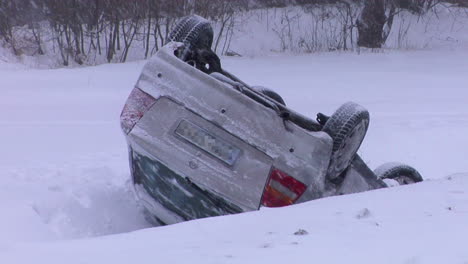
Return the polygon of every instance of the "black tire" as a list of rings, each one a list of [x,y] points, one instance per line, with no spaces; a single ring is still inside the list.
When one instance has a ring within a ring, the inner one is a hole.
[[[213,37],[214,35],[212,27],[209,21],[199,16],[195,15],[190,15],[192,16],[187,16],[181,19],[170,33],[166,43],[171,42],[169,41],[181,42],[184,44],[184,48],[178,55],[182,60],[186,61],[189,56],[197,49],[203,49],[210,50],[213,42]]]
[[[411,184],[423,181],[422,177],[418,171],[412,167],[408,165],[400,163],[385,163],[374,170],[374,172],[379,179],[383,180],[387,179],[391,179],[397,181],[400,185],[404,185]]]
[[[279,103],[283,105],[286,105],[284,100],[279,94],[272,90],[262,86],[254,86],[251,88],[253,88],[258,91],[270,98]]]
[[[347,169],[353,160],[366,134],[369,124],[369,112],[361,106],[353,102],[349,102],[342,105],[327,121],[323,127],[322,130],[330,135],[333,140],[332,156],[331,157],[327,175],[329,180],[333,182],[341,181],[343,172]]]

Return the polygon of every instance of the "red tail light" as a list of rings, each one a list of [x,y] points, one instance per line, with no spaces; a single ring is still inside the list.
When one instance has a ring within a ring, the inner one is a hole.
[[[306,185],[292,177],[281,171],[277,169],[273,169],[271,173],[270,172],[270,177],[262,197],[262,205],[268,207],[280,207],[290,205],[294,203],[304,193],[306,189]]]
[[[156,100],[155,98],[139,89],[135,87],[129,96],[123,109],[120,118],[121,122],[121,126],[124,132],[128,134],[135,125],[143,116],[145,112],[149,110]]]

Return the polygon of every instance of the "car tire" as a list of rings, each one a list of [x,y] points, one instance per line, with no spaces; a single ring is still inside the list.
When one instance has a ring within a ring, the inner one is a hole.
[[[286,105],[284,100],[279,94],[272,90],[268,88],[261,86],[253,86],[252,88],[268,97],[273,100],[283,105]]]
[[[353,102],[349,102],[344,104],[339,108],[335,112],[326,122],[322,129],[325,132],[330,135],[333,140],[333,144],[332,153],[328,169],[327,178],[332,182],[338,183],[343,179],[342,174],[349,166],[353,160],[366,134],[369,124],[369,112],[361,106]]]
[[[423,181],[421,174],[417,170],[410,166],[405,164],[399,163],[386,163],[373,170],[377,177],[385,182],[385,180],[392,180],[396,181],[400,185],[406,185],[415,183]]]
[[[213,42],[213,37],[214,35],[212,27],[209,21],[199,16],[195,15],[191,15],[183,18],[178,22],[169,35],[168,40],[167,38],[166,43],[173,41],[180,42],[184,44],[184,49],[178,55],[180,59],[186,61],[193,51],[197,49],[203,49],[210,50]]]

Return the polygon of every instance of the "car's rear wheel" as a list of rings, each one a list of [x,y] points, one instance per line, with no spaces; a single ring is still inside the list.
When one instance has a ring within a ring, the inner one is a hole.
[[[333,140],[332,154],[328,170],[327,177],[330,181],[337,183],[343,179],[342,175],[351,163],[355,156],[366,134],[369,124],[369,112],[361,106],[353,102],[349,102],[342,105],[326,122],[322,130],[330,135]]]
[[[382,180],[389,186],[396,185],[395,182],[399,185],[404,185],[411,184],[423,181],[421,174],[417,170],[410,166],[405,164],[399,163],[385,163],[374,170],[374,172],[378,178]]]
[[[185,61],[189,60],[195,51],[199,49],[204,50],[210,50],[213,42],[213,37],[214,35],[212,27],[209,21],[199,16],[195,15],[191,15],[183,18],[178,22],[171,32],[166,42],[174,41],[177,42],[181,42],[184,44],[184,48],[177,54],[179,58]]]

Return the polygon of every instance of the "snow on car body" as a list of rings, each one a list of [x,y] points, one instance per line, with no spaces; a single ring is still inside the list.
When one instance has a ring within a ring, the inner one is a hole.
[[[173,52],[183,44],[172,42],[162,48],[146,65],[122,113],[121,122],[129,147],[132,178],[138,198],[146,209],[160,222],[167,224],[204,217],[258,210],[260,206],[280,206],[307,201],[326,196],[369,190],[385,186],[357,156],[347,170],[343,181],[339,185],[328,183],[326,178],[334,141],[327,133],[320,131],[308,131],[291,122],[286,121],[275,111],[250,98],[232,86],[198,70],[176,57]]]

